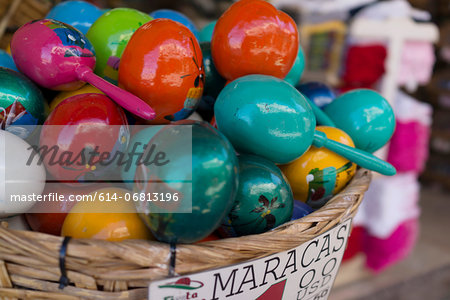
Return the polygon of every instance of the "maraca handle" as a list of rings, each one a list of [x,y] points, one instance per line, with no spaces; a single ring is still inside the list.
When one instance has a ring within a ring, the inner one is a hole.
[[[142,100],[136,96],[110,83],[98,76],[94,74],[90,68],[85,66],[81,66],[76,69],[79,80],[87,82],[96,87],[103,92],[114,101],[119,105],[128,111],[135,115],[147,120],[151,120],[155,118],[156,115],[153,109],[146,103]]]
[[[385,175],[392,176],[396,174],[396,169],[389,163],[382,160],[367,152],[354,148],[348,146],[332,140],[328,139],[325,133],[316,130],[315,133],[313,143],[314,146],[319,148],[324,147],[344,157],[362,167],[379,173]]]
[[[308,102],[310,105],[316,118],[316,120],[317,124],[318,124],[331,127],[336,127],[336,125],[334,123],[325,112],[320,109],[314,102],[308,99]]]

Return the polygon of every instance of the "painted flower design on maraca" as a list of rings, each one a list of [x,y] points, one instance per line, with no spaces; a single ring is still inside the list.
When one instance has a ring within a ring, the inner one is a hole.
[[[278,197],[273,197],[270,201],[263,195],[261,195],[258,200],[262,205],[262,206],[256,208],[251,211],[255,213],[260,213],[261,218],[257,220],[257,222],[256,226],[259,226],[265,219],[266,223],[266,227],[265,230],[268,230],[273,229],[276,223],[276,218],[271,212],[276,209],[285,207],[285,204],[281,203],[277,203],[277,201]]]
[[[255,213],[260,214],[260,217],[247,224],[233,225],[236,226],[247,226],[253,223],[255,228],[259,227],[262,223],[262,222],[266,221],[266,225],[263,231],[266,231],[274,228],[276,223],[276,217],[272,212],[277,209],[286,207],[284,203],[277,203],[278,197],[273,197],[270,201],[263,195],[259,195],[258,202],[263,205],[257,207],[250,211],[250,213]],[[238,206],[235,206],[230,213],[229,218],[230,218],[228,223],[230,224],[240,218],[236,209],[239,209]]]

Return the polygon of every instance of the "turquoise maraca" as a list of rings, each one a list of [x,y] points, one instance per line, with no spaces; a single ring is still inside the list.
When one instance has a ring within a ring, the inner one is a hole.
[[[392,136],[395,128],[395,117],[392,108],[386,99],[385,99],[378,93],[372,90],[364,89],[358,89],[342,94],[324,108],[325,113],[331,118],[338,128],[342,129],[351,137],[354,142],[356,147],[371,153],[383,147],[389,140]]]
[[[299,45],[298,53],[293,66],[290,71],[284,79],[286,81],[294,86],[298,84],[303,73],[305,66],[305,59],[303,51],[301,45]],[[333,121],[312,101],[312,99],[307,98],[311,107],[316,118],[317,124],[332,127],[336,127]]]
[[[315,130],[316,120],[311,108],[304,96],[291,85],[284,81],[271,76],[261,75],[249,75],[240,78],[228,84],[218,96],[215,106],[215,115],[218,128],[230,141],[238,152],[260,155],[276,163],[283,164],[291,162],[305,153],[312,144],[318,148],[325,147],[365,168],[387,175],[393,175],[397,172],[394,167],[369,153],[342,144],[328,139],[324,133]]]
[[[153,126],[141,126],[143,129],[133,135],[130,142],[128,146],[127,153],[130,158],[130,163],[124,164],[121,168],[121,176],[124,182],[128,188],[132,189],[134,181],[139,158],[137,155],[133,155],[133,153],[144,153],[147,145],[154,136],[157,133],[161,130],[162,126],[155,125]]]
[[[209,23],[204,27],[201,30],[199,34],[199,42],[211,42],[212,37],[215,25],[217,22],[217,20],[216,20]]]
[[[299,83],[301,77],[304,71],[305,65],[305,59],[303,51],[301,45],[299,45],[298,52],[297,56],[291,69],[284,79],[286,81],[295,86]]]

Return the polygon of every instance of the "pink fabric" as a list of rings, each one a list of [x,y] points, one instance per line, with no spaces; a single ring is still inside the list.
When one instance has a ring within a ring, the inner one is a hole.
[[[414,121],[406,122],[397,121],[395,132],[391,140],[387,160],[396,168],[398,173],[405,172],[414,172],[419,173],[423,171],[426,161],[428,158],[428,145],[430,133],[430,127]]]
[[[411,41],[404,42],[404,47],[402,53],[401,66],[398,77],[398,83],[401,85],[412,83],[425,84],[430,80],[432,74],[435,57],[433,45],[429,42]]]
[[[391,236],[386,239],[382,239],[366,234],[363,240],[363,249],[366,255],[366,266],[374,272],[380,272],[395,263],[405,258],[413,249],[419,233],[419,223],[417,219],[411,219],[404,222],[395,230]]]

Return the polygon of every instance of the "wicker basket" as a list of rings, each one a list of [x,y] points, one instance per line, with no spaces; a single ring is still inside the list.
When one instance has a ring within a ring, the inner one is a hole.
[[[152,280],[160,279],[168,276],[170,255],[170,246],[162,243],[139,240],[131,240],[120,242],[111,242],[87,239],[71,240],[67,247],[65,265],[70,284],[63,289],[59,289],[59,281],[61,276],[60,261],[60,251],[64,238],[30,231],[8,230],[4,223],[0,228],[0,296],[11,299],[146,299],[148,283]],[[175,274],[185,274],[220,267],[266,256],[291,249],[318,236],[337,225],[353,217],[369,185],[371,176],[369,171],[360,169],[347,187],[327,203],[324,207],[305,217],[285,224],[271,231],[261,234],[220,240],[188,245],[178,245],[176,249]]]

